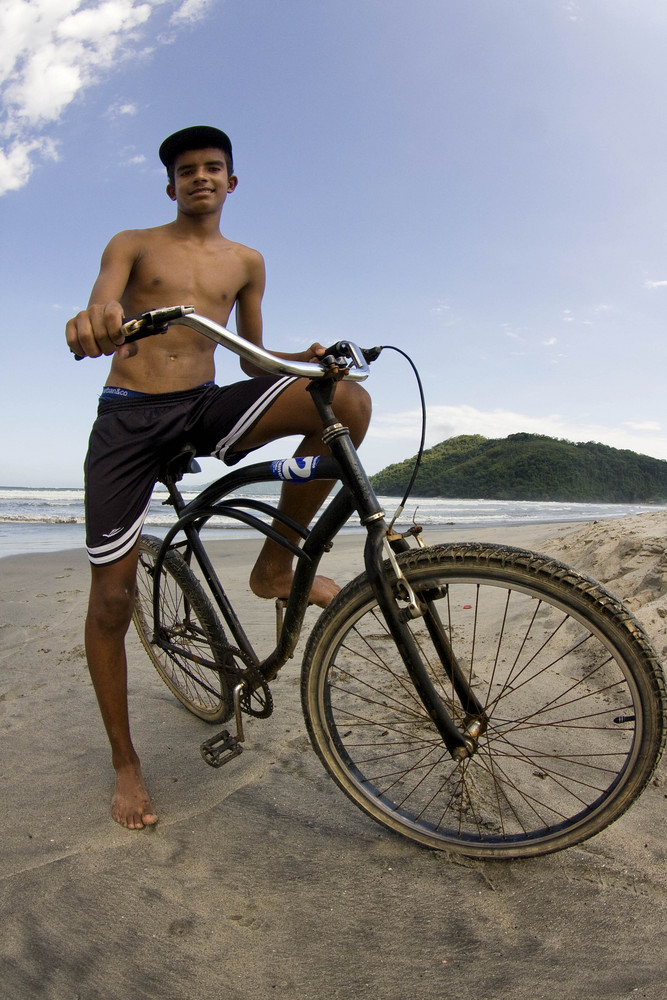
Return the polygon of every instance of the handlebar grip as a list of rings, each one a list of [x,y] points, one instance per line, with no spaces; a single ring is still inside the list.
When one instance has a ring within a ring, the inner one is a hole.
[[[125,335],[122,343],[130,343],[147,337],[159,332],[164,332],[167,328],[166,326],[160,331],[154,329],[145,321],[144,316],[149,314],[141,314],[135,317],[131,317],[122,324],[121,329]],[[80,361],[85,359],[86,355],[78,355],[74,353],[74,361]]]
[[[166,332],[171,323],[194,311],[194,306],[174,306],[148,311],[128,319],[123,324],[121,328],[125,336],[123,343],[132,343],[150,336]],[[74,360],[78,361],[83,360],[84,356],[74,354]]]

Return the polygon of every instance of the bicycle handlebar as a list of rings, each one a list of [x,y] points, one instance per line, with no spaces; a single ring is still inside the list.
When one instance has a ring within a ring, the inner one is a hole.
[[[291,375],[313,379],[332,377],[355,381],[364,381],[369,375],[369,362],[378,357],[381,347],[364,350],[347,341],[342,341],[330,348],[319,363],[291,361],[277,357],[211,320],[195,313],[193,306],[175,306],[150,311],[127,321],[122,328],[127,343],[165,332],[172,323],[188,327],[254,364],[271,374]]]

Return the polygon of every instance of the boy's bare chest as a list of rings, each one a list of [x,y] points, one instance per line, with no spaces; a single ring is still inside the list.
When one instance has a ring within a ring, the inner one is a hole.
[[[135,293],[141,296],[148,296],[154,301],[194,303],[201,309],[205,303],[216,304],[220,307],[226,303],[230,308],[247,279],[243,260],[232,250],[166,244],[156,248],[148,248],[135,264],[130,282]]]

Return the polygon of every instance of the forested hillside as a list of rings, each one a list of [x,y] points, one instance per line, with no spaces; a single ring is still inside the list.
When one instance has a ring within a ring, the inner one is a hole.
[[[576,443],[533,434],[519,433],[503,439],[488,439],[478,435],[467,435],[449,439],[426,451],[414,490],[415,495],[468,499],[555,500],[582,502],[652,502],[667,503],[667,462],[592,442]],[[407,484],[413,465],[412,459],[388,467],[370,478],[375,490],[383,495],[399,495]]]

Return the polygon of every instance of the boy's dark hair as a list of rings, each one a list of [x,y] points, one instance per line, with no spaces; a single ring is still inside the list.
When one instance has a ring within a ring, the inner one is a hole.
[[[225,157],[229,177],[233,174],[233,165],[232,146],[229,137],[219,129],[208,126],[193,126],[181,130],[171,135],[163,141],[159,149],[159,156],[167,171],[170,183],[174,184],[175,177],[174,168],[176,158],[182,152],[210,147],[220,149]]]

